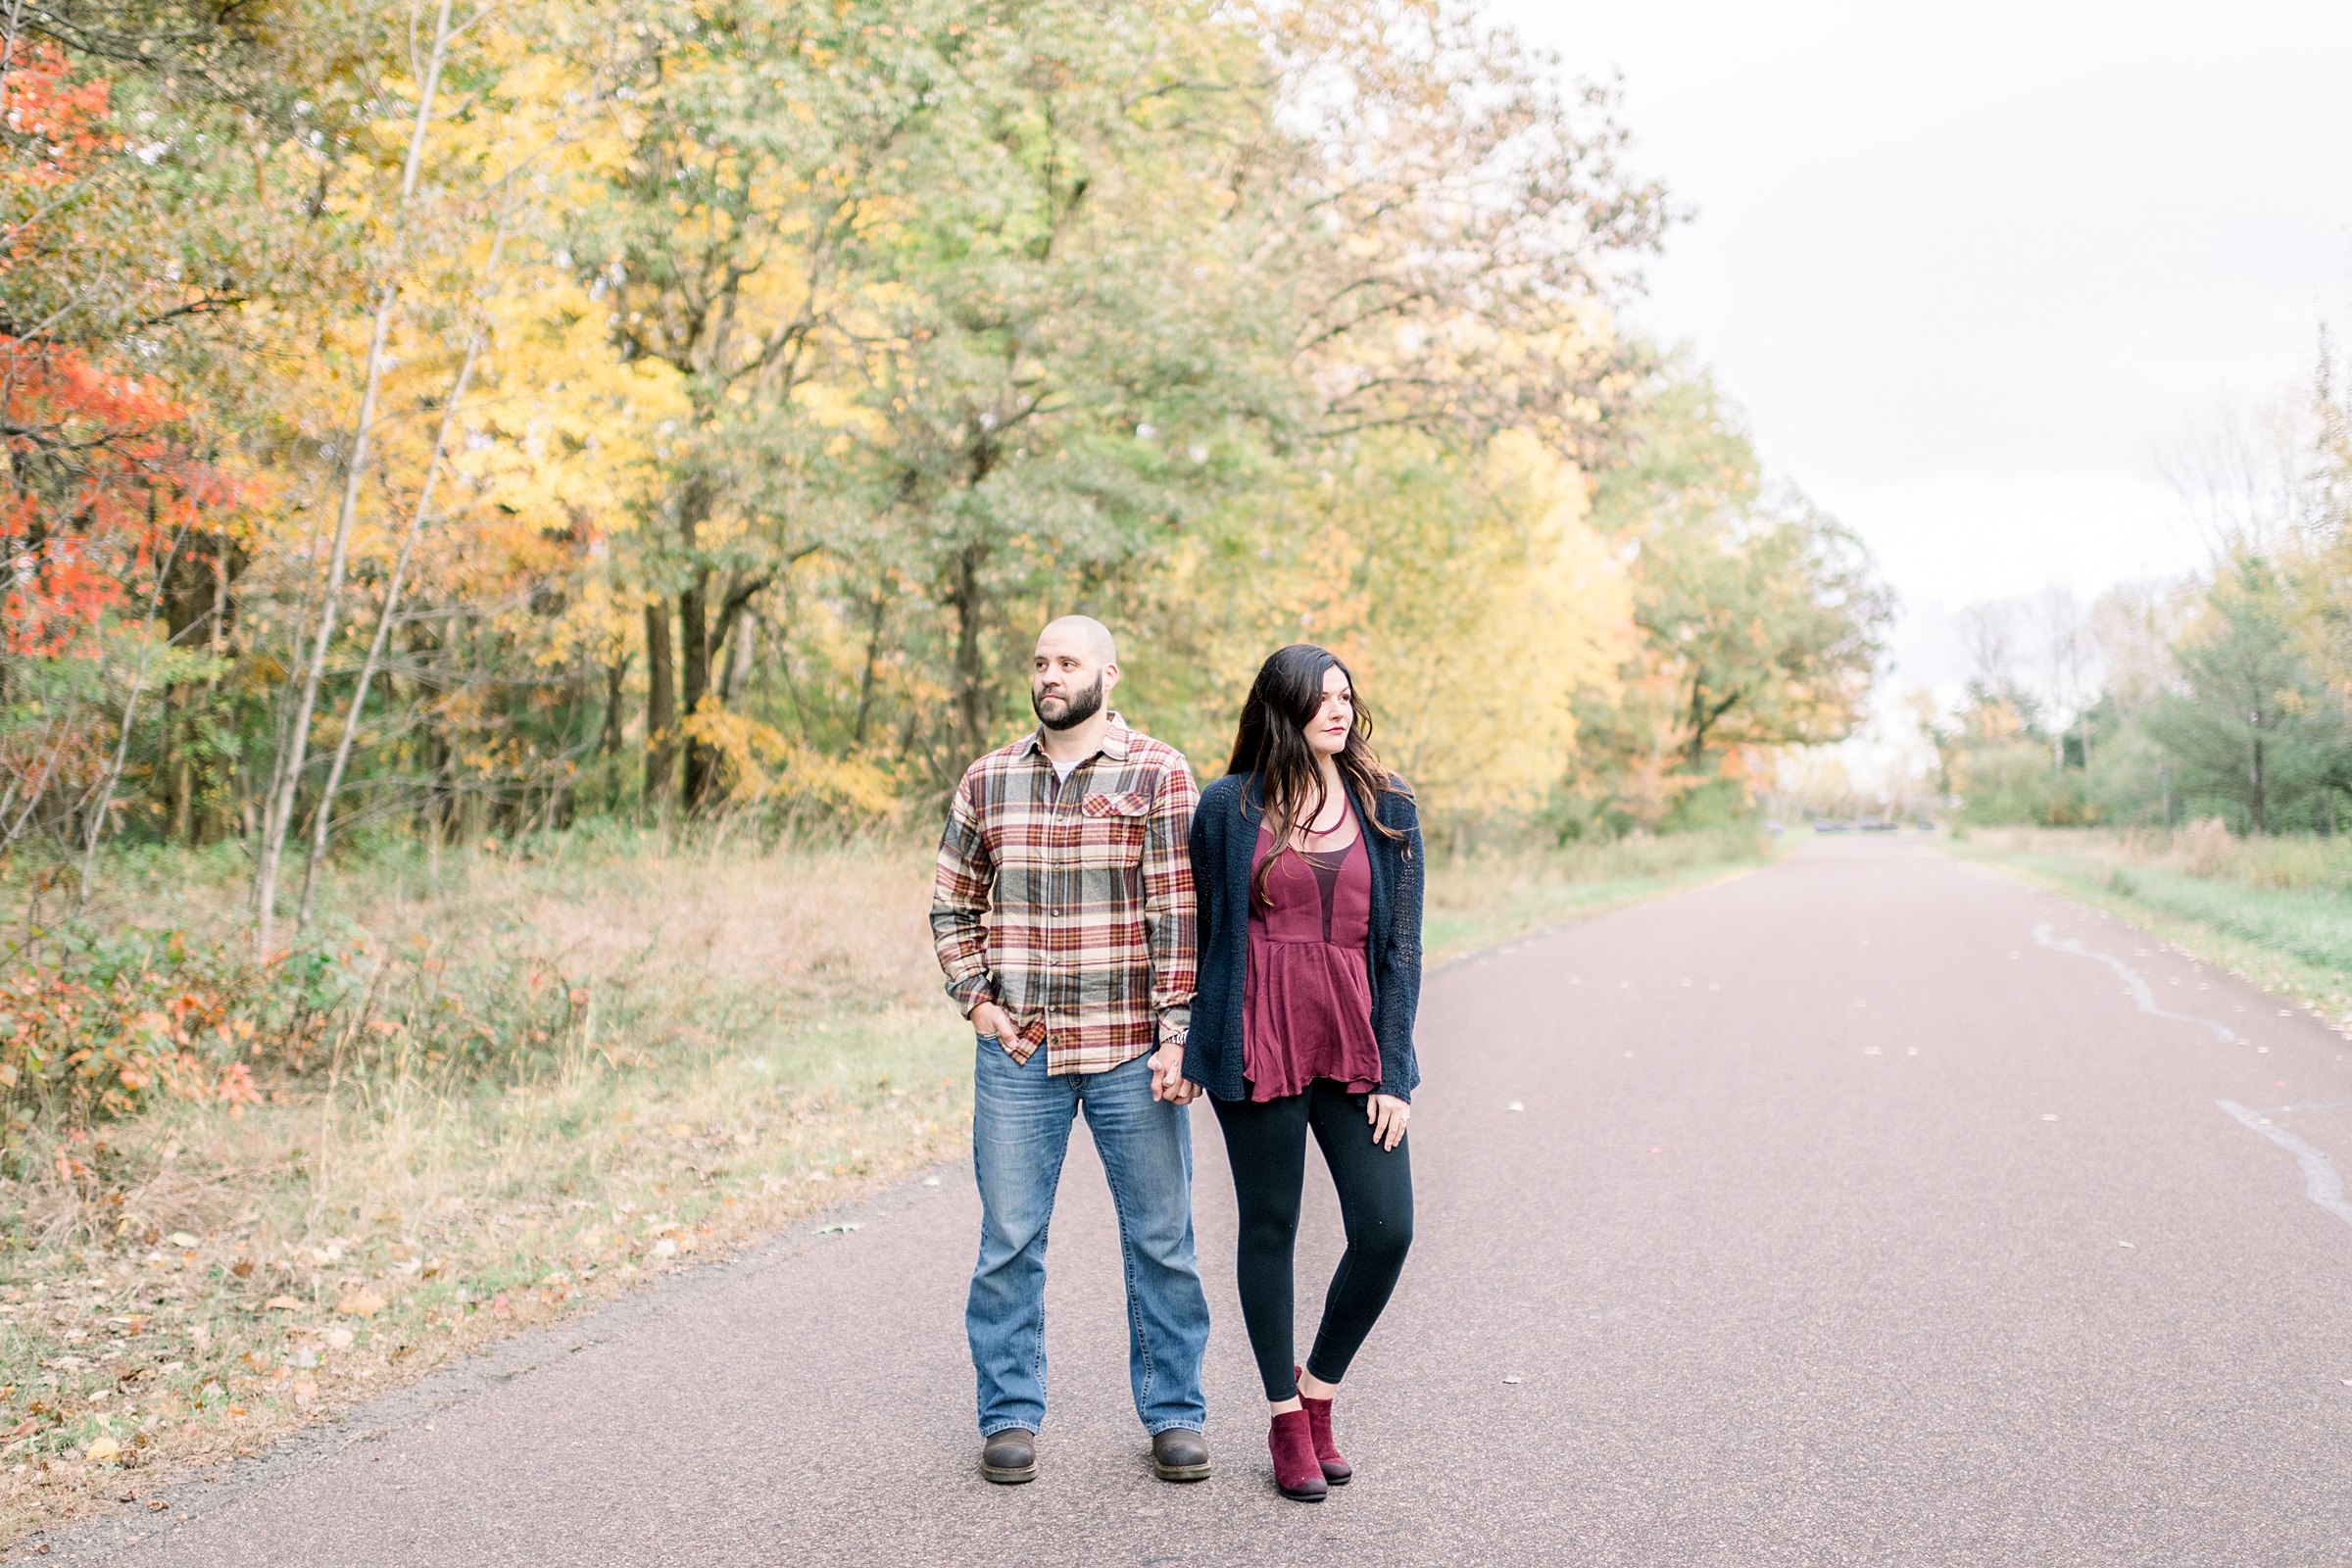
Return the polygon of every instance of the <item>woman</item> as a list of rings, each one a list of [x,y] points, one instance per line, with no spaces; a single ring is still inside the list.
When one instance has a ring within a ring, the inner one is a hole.
[[[1406,1128],[1418,1074],[1412,1039],[1420,970],[1422,850],[1414,799],[1402,781],[1380,766],[1348,669],[1325,649],[1295,644],[1267,659],[1247,699],[1227,775],[1203,791],[1189,837],[1198,906],[1199,972],[1183,1071],[1210,1095],[1224,1134],[1240,1206],[1238,1280],[1248,1331],[1273,1417],[1269,1439],[1277,1485],[1287,1497],[1317,1501],[1353,1473],[1332,1439],[1332,1403],[1350,1361],[1388,1300],[1411,1241],[1412,1203]],[[1337,1188],[1348,1246],[1327,1293],[1320,1329],[1303,1368],[1293,1361],[1293,1244],[1299,1218],[1306,1136],[1312,1131]]]

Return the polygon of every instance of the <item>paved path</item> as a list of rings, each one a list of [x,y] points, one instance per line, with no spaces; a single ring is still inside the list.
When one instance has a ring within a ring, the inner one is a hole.
[[[968,1173],[887,1195],[853,1234],[798,1242],[652,1293],[383,1404],[241,1480],[179,1494],[188,1523],[124,1547],[121,1525],[58,1543],[65,1556],[156,1565],[506,1564],[2334,1564],[2352,1561],[2352,1211],[2325,1155],[2352,1156],[2352,1069],[2334,1033],[2110,921],[1908,841],[1823,841],[1773,870],[1549,934],[1433,976],[1424,993],[1417,1252],[1340,1406],[1358,1482],[1315,1507],[1273,1497],[1231,1276],[1232,1198],[1213,1117],[1198,1110],[1200,1235],[1217,1326],[1209,1355],[1216,1479],[1188,1489],[1152,1482],[1128,1402],[1110,1210],[1082,1135],[1066,1174],[1052,1254],[1053,1406],[1037,1484],[998,1490],[977,1479],[959,1313],[977,1218]],[[1328,1191],[1313,1200],[1301,1273],[1318,1279],[1337,1249]]]

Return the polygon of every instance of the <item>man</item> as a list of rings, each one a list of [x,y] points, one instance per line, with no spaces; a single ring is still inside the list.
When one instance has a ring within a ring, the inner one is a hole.
[[[974,1157],[983,1208],[982,1240],[966,1309],[987,1480],[1009,1484],[1033,1479],[1046,1396],[1043,1304],[1047,1231],[1072,1123],[1083,1107],[1115,1201],[1126,1269],[1132,1392],[1161,1480],[1198,1481],[1209,1473],[1200,1369],[1209,1325],[1191,1227],[1188,1102],[1200,1092],[1181,1075],[1194,978],[1194,901],[1187,841],[1198,791],[1180,752],[1132,730],[1105,704],[1120,678],[1111,634],[1093,618],[1069,615],[1048,624],[1037,641],[1030,684],[1039,729],[970,764],[955,794],[939,856],[931,925],[949,992],[976,1028]]]

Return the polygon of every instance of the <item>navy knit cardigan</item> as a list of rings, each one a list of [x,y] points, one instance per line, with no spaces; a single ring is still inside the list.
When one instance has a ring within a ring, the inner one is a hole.
[[[1254,773],[1220,778],[1203,791],[1193,818],[1189,846],[1196,894],[1198,972],[1184,1057],[1184,1074],[1217,1100],[1245,1099],[1243,1016],[1250,885],[1263,804]],[[1368,963],[1374,1030],[1382,1060],[1381,1093],[1408,1101],[1419,1080],[1413,1034],[1420,977],[1424,853],[1415,805],[1409,796],[1382,792],[1377,801],[1378,819],[1403,835],[1399,840],[1364,830],[1372,875]],[[1360,821],[1366,818],[1365,803],[1351,783],[1348,787]]]

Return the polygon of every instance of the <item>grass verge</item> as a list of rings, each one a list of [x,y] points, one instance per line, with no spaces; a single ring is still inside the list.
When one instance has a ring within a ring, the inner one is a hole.
[[[2043,829],[1976,829],[1947,847],[1957,855],[2011,871],[2152,933],[2193,956],[2318,1011],[2341,1031],[2352,1031],[2352,842],[2337,840],[2236,841],[2214,823],[2172,832]]]
[[[127,1500],[171,1471],[244,1454],[483,1343],[793,1224],[966,1147],[970,1037],[942,998],[928,942],[928,843],[675,849],[637,835],[578,836],[512,852],[386,861],[349,875],[322,924],[348,956],[348,991],[243,1099],[150,1097],[136,1112],[64,1132],[20,1117],[10,1154],[21,1179],[0,1192],[0,1539]],[[1426,947],[1433,962],[1580,915],[1684,889],[1767,858],[1753,835],[1698,836],[1442,858],[1432,866]],[[238,894],[226,868],[171,858],[119,865],[107,920],[119,931],[174,930],[193,942],[232,936]]]

